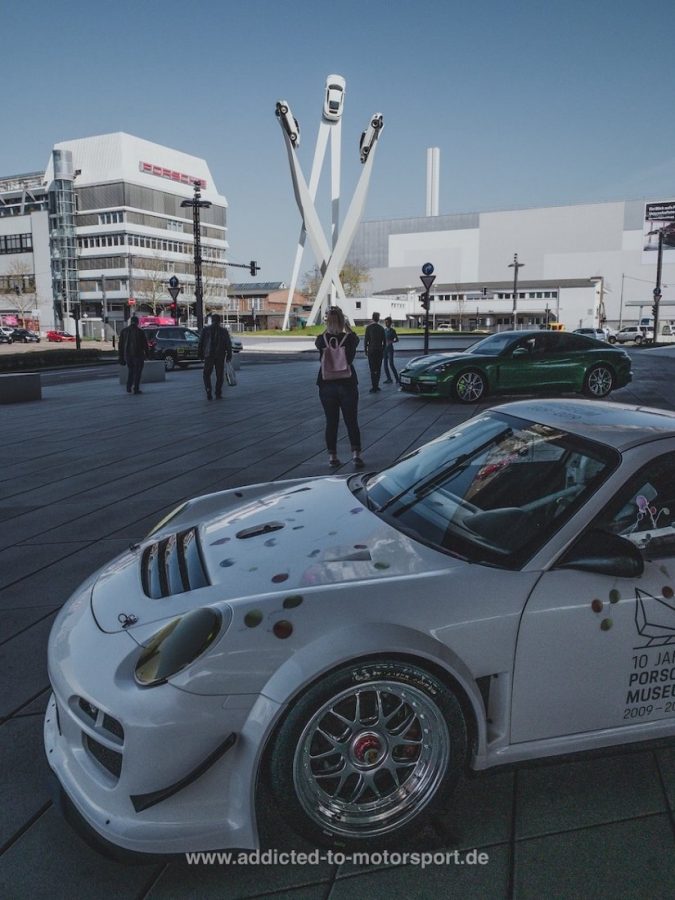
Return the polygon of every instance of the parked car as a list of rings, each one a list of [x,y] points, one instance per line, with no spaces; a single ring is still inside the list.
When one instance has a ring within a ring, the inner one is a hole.
[[[578,334],[582,334],[600,341],[607,341],[607,334],[605,330],[600,328],[578,328],[580,329],[575,329],[573,333]]]
[[[449,331],[453,330],[453,326],[449,323],[445,322],[442,322],[437,325],[436,326],[436,330],[439,331]]]
[[[44,723],[45,756],[60,783],[62,805],[93,841],[153,854],[259,846],[254,802],[271,797],[289,826],[316,844],[367,849],[390,837],[404,843],[452,805],[452,790],[467,766],[476,769],[675,735],[675,673],[673,669],[675,538],[675,413],[612,403],[548,399],[489,408],[376,474],[293,480],[222,491],[182,503],[142,540],[83,582],[56,617],[48,645],[48,670],[52,688]]]
[[[324,102],[323,115],[327,120],[336,121],[342,116],[346,83],[342,76],[334,74],[327,77],[326,84],[326,92]]]
[[[47,340],[50,342],[64,342],[62,341],[70,342],[76,340],[75,336],[65,331],[55,330],[51,330],[47,332]]]
[[[151,358],[164,360],[166,370],[170,371],[177,367],[184,368],[193,363],[201,362],[198,351],[199,343],[199,332],[184,326],[157,326],[153,325],[142,328],[148,340]],[[241,352],[242,344],[240,340],[232,339],[233,353]]]
[[[541,330],[500,332],[485,338],[463,352],[418,357],[408,362],[399,374],[401,390],[432,397],[450,397],[464,403],[478,402],[491,393],[571,391],[582,392],[595,399],[607,396],[612,390],[625,386],[632,378],[630,356],[624,351],[579,334]]]
[[[12,334],[12,338],[14,341],[26,343],[33,342],[40,342],[40,335],[32,331],[22,327],[13,328]]]
[[[298,146],[300,142],[300,128],[298,122],[294,117],[286,100],[279,100],[276,105],[276,115],[280,120],[291,141],[294,146]]]
[[[643,326],[628,326],[619,330],[608,338],[609,343],[624,343],[633,342],[638,345],[653,341],[653,330]]]
[[[10,344],[14,343],[11,334],[0,328],[0,343]]]
[[[383,117],[381,113],[375,113],[372,117],[367,129],[362,134],[360,140],[360,159],[362,163],[365,163],[375,142],[378,138],[380,133],[383,128]]]

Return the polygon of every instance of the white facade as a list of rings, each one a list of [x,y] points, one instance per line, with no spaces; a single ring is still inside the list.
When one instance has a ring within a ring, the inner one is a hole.
[[[442,321],[471,317],[494,324],[512,314],[513,268],[509,268],[515,252],[523,265],[518,276],[518,313],[534,322],[546,313],[546,300],[568,329],[597,326],[603,313],[608,324],[632,322],[651,311],[656,275],[656,252],[644,252],[656,244],[653,235],[648,237],[649,224],[645,222],[645,204],[665,198],[647,198],[612,202],[363,222],[355,240],[348,260],[370,270],[370,293],[404,297],[421,292],[421,267],[426,261],[434,264],[436,281],[432,288],[432,309]],[[675,317],[675,246],[665,244],[663,256],[661,317]]]

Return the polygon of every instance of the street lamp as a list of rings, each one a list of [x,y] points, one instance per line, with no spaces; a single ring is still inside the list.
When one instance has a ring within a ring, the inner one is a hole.
[[[195,285],[195,309],[197,321],[197,330],[201,332],[204,322],[201,247],[200,224],[200,208],[211,208],[212,202],[201,199],[201,181],[197,179],[193,182],[194,190],[194,198],[181,201],[181,207],[191,207],[193,211],[194,253]]]
[[[517,301],[518,279],[518,274],[519,268],[524,267],[525,264],[518,262],[518,254],[514,252],[514,261],[507,267],[514,268],[513,297],[513,307],[512,311],[513,323],[513,329],[517,330]]]
[[[597,312],[597,320],[593,324],[599,328],[603,328],[606,317],[604,298],[605,291],[604,282],[604,276],[593,276],[588,279],[597,286],[598,297]]]

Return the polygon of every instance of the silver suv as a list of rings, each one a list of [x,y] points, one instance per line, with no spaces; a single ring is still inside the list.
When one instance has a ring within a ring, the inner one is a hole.
[[[653,341],[653,331],[644,326],[629,326],[623,328],[619,331],[609,337],[609,343],[620,343],[633,342],[638,345]]]

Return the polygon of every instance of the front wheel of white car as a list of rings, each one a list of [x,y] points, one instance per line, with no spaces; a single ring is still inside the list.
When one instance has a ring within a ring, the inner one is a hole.
[[[294,703],[277,733],[269,755],[269,782],[278,807],[296,830],[313,842],[336,847],[368,848],[418,834],[423,823],[445,806],[466,761],[467,733],[461,706],[454,693],[435,676],[413,664],[384,659],[344,667],[323,678]]]

